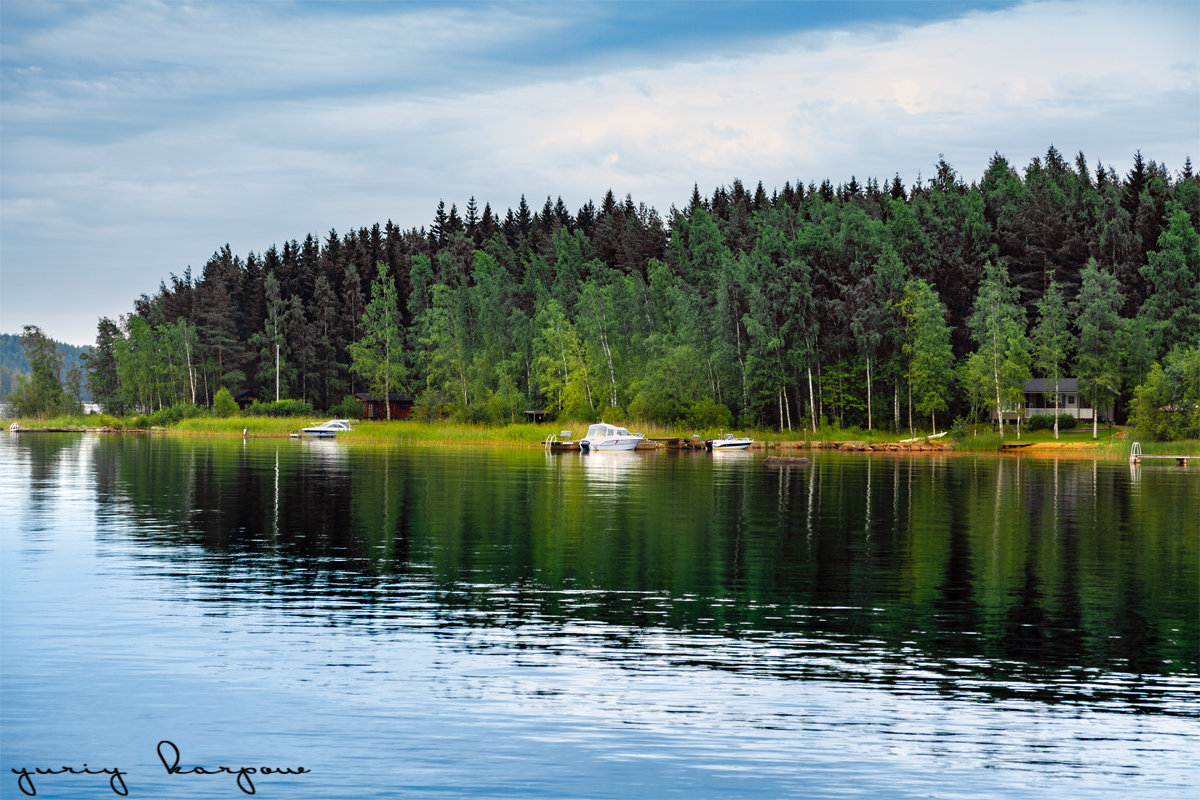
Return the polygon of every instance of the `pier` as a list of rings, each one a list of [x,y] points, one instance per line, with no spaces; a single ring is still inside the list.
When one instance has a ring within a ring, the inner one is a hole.
[[[1191,460],[1200,460],[1200,456],[1194,455],[1148,455],[1142,453],[1140,442],[1134,442],[1131,448],[1130,459],[1130,464],[1139,464],[1142,460],[1149,459],[1162,459],[1169,460],[1174,459],[1182,466],[1189,466]]]

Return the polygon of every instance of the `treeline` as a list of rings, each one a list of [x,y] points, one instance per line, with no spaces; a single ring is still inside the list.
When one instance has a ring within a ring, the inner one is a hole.
[[[1052,147],[1020,171],[997,153],[978,183],[966,184],[943,158],[928,181],[788,183],[771,193],[736,182],[671,209],[665,220],[653,209],[612,193],[571,213],[560,198],[534,211],[524,200],[501,216],[470,198],[463,210],[440,203],[429,228],[402,229],[393,223],[292,241],[241,257],[224,246],[195,277],[189,269],[136,301],[131,315],[101,320],[88,374],[93,396],[111,410],[150,410],[178,403],[210,405],[219,388],[254,390],[262,399],[295,398],[329,409],[350,393],[388,386],[415,394],[422,409],[470,420],[514,420],[533,407],[580,420],[624,417],[696,425],[902,427],[956,416],[981,418],[994,407],[1014,407],[1023,377],[1079,377],[1099,408],[1115,403],[1122,416],[1158,363],[1165,405],[1184,410],[1195,383],[1188,366],[1200,329],[1200,187],[1189,160],[1178,174],[1138,153],[1126,176],[1078,155],[1072,165]]]

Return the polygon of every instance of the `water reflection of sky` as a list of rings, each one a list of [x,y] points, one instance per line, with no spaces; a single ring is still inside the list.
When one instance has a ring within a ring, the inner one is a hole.
[[[929,472],[930,464],[879,460],[860,473],[851,463],[781,475],[699,455],[606,454],[630,459],[448,456],[262,446],[231,450],[182,447],[169,459],[187,480],[154,485],[158,494],[136,495],[141,444],[126,444],[117,456],[77,438],[72,445],[5,449],[0,455],[3,594],[3,769],[59,752],[106,755],[139,771],[138,795],[168,797],[212,797],[214,784],[169,782],[154,772],[153,743],[171,735],[197,764],[245,755],[263,763],[304,763],[314,775],[259,785],[264,796],[661,796],[678,790],[697,797],[757,796],[1026,797],[1032,784],[1051,797],[1172,796],[1197,777],[1188,739],[1197,715],[1195,671],[1149,675],[1120,669],[1008,660],[967,646],[968,639],[1002,641],[991,625],[1037,626],[1037,619],[993,620],[977,613],[979,600],[942,593],[929,620],[942,634],[917,638],[906,617],[924,608],[886,595],[900,587],[880,582],[866,604],[834,586],[874,579],[856,568],[888,561],[924,543],[903,539],[891,512],[911,499],[893,490]],[[1076,538],[1112,476],[1102,469],[1045,470],[1005,466],[1000,489],[1029,515],[1069,521],[1059,536]],[[548,529],[537,513],[558,525],[571,508],[595,510],[594,492],[616,503],[623,527],[587,521],[546,541],[519,528]],[[651,507],[675,516],[702,505],[705,486],[711,500],[688,526],[727,512],[741,532],[715,528],[686,537],[660,531]],[[963,538],[932,585],[959,569],[980,592],[990,578]],[[670,566],[727,559],[734,569],[720,592]],[[616,547],[640,553],[611,559],[612,572],[554,571],[553,560],[572,552],[592,564]],[[837,577],[823,596],[804,595],[793,571],[819,565]],[[430,540],[415,529],[433,508],[463,515]],[[831,516],[839,491],[871,511]],[[745,572],[788,564],[781,585]],[[66,781],[48,784],[39,796],[81,796]],[[286,507],[307,496],[302,512],[263,513],[276,496]],[[1163,490],[1161,474],[1144,476],[1138,491]],[[338,517],[358,519],[349,537],[337,532]],[[783,549],[748,560],[747,554],[772,543]],[[965,472],[949,485],[973,493]],[[1057,551],[1047,549],[1026,562],[1036,567]],[[512,528],[479,531],[489,517]],[[565,491],[542,494],[557,475]],[[1056,595],[1037,583],[1052,613]]]

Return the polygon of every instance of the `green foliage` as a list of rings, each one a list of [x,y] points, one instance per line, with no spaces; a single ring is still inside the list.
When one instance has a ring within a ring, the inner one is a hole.
[[[5,398],[12,406],[16,416],[27,417],[49,417],[67,413],[80,413],[81,409],[77,399],[70,397],[64,390],[60,376],[63,359],[54,342],[45,335],[38,326],[26,325],[21,340],[22,347],[31,371],[31,376],[19,376],[17,389]]]
[[[13,376],[31,374],[30,364],[21,343],[21,336],[16,334],[0,334],[0,372],[7,370]],[[62,358],[62,369],[64,373],[74,367],[82,367],[86,364],[91,348],[72,345],[54,340],[53,345]]]
[[[158,410],[145,416],[150,427],[166,427],[173,426],[184,420],[208,415],[208,410],[188,403],[180,403]]]
[[[376,262],[377,275],[372,284],[371,297],[363,317],[361,337],[347,348],[352,360],[351,371],[365,378],[370,391],[380,398],[388,398],[391,393],[400,389],[406,374],[403,358],[398,301],[394,280],[384,262]],[[386,403],[389,420],[391,404]]]
[[[189,362],[195,347],[196,331],[183,317],[172,323],[161,322],[154,324],[139,313],[123,318],[123,330],[114,330],[101,321],[101,331],[98,337],[97,354],[105,360],[110,352],[115,366],[116,381],[105,365],[106,374],[100,377],[101,384],[109,390],[116,386],[116,396],[109,396],[114,410],[137,409],[147,412],[183,402],[190,402],[194,390],[195,378]]]
[[[733,427],[733,415],[727,406],[709,399],[705,399],[692,404],[688,409],[683,421],[688,426],[694,429],[714,429],[723,430]]]
[[[997,153],[977,187],[968,184],[942,159],[933,179],[907,189],[902,185],[786,186],[777,192],[749,192],[737,179],[661,219],[654,210],[610,194],[599,207],[589,201],[576,215],[550,205],[536,216],[525,203],[508,215],[485,208],[466,223],[441,213],[433,231],[404,230],[390,223],[291,242],[240,258],[224,245],[208,260],[198,281],[189,272],[134,302],[134,313],[102,327],[88,370],[89,389],[109,410],[150,412],[183,402],[209,405],[222,385],[332,405],[348,391],[429,393],[431,415],[451,412],[460,420],[510,421],[532,406],[580,419],[641,416],[668,426],[686,420],[698,403],[723,405],[737,421],[784,431],[813,427],[821,414],[842,428],[896,426],[911,394],[915,413],[956,416],[1012,404],[1023,368],[1048,378],[1077,375],[1069,340],[1076,324],[1089,343],[1077,357],[1085,387],[1105,384],[1104,408],[1125,387],[1137,386],[1172,343],[1196,330],[1200,277],[1200,191],[1191,172],[1175,177],[1151,161],[1124,179],[1108,168],[1091,171],[1081,153],[1073,170],[1053,148],[1021,170]],[[905,306],[905,288],[921,279],[942,310],[938,335],[916,342],[915,305]],[[1096,281],[1083,262],[1090,253],[1121,291],[1110,319],[1095,310]],[[1096,355],[1095,343],[1115,330],[1118,352]],[[1020,348],[1026,320],[1037,320],[1027,358]],[[0,368],[0,392],[15,390],[15,375]],[[1096,360],[1117,366],[1112,376],[1096,373]],[[1092,298],[1065,314],[1065,298]],[[72,382],[65,369],[58,374],[69,395]]]
[[[214,395],[213,410],[214,415],[218,417],[225,418],[238,414],[239,410],[238,405],[227,388],[223,387]]]
[[[274,273],[269,273],[263,283],[267,313],[262,328],[250,338],[250,344],[259,348],[259,367],[256,377],[266,385],[273,387],[276,398],[281,399],[284,393],[284,387],[293,374],[293,365],[289,362],[290,352],[287,334],[291,311],[280,284]]]
[[[556,414],[586,419],[594,418],[597,412],[596,399],[593,390],[594,375],[588,364],[587,356],[574,325],[569,321],[557,300],[551,299],[544,304],[534,320],[535,338],[533,344],[533,370],[536,388],[548,399],[550,407]]]
[[[1134,389],[1130,421],[1138,438],[1147,441],[1165,441],[1200,437],[1200,348],[1177,347],[1169,353],[1162,364],[1155,363],[1143,383]]]
[[[970,434],[966,418],[960,416],[955,419],[949,430],[949,436],[958,443],[969,438]]]
[[[922,414],[929,414],[936,429],[936,412],[946,410],[950,393],[950,384],[954,374],[953,356],[950,343],[950,331],[945,321],[945,309],[930,285],[922,279],[915,279],[908,284],[902,309],[907,323],[907,339],[903,351],[909,358],[908,378],[914,398],[913,407]]]
[[[315,413],[313,407],[308,401],[289,399],[279,401],[254,403],[247,407],[242,413],[247,416],[293,417],[298,416],[311,416]]]
[[[1148,285],[1149,293],[1140,314],[1149,320],[1153,339],[1161,351],[1180,336],[1200,330],[1200,235],[1186,209],[1181,205],[1172,203],[1169,224],[1158,238],[1158,250],[1148,254],[1147,262],[1140,270]]]
[[[329,407],[328,411],[331,417],[343,419],[356,419],[361,417],[363,413],[364,404],[352,395],[345,395],[341,401],[334,405]]]
[[[1018,294],[1003,266],[989,262],[984,267],[984,272],[969,323],[977,348],[968,360],[966,374],[972,396],[986,398],[995,410],[1003,435],[1003,412],[1017,407],[1023,395],[1024,382],[1030,377],[1030,356],[1023,311],[1017,301]]]
[[[87,380],[93,400],[101,405],[105,410],[115,414],[122,414],[126,409],[126,405],[122,397],[116,353],[116,344],[122,335],[119,326],[109,318],[101,318],[98,323],[96,344],[85,360],[87,375]]]
[[[1046,379],[1050,392],[1046,395],[1048,402],[1054,402],[1056,397],[1055,388],[1066,375],[1065,371],[1075,347],[1075,338],[1070,328],[1066,304],[1058,283],[1052,279],[1042,299],[1037,304],[1039,316],[1032,335],[1033,361],[1036,373]]]
[[[1055,415],[1049,414],[1031,415],[1025,422],[1025,430],[1031,432],[1042,430],[1053,430],[1055,426]],[[1058,424],[1058,428],[1062,430],[1067,430],[1075,428],[1077,424],[1077,419],[1072,415],[1068,413],[1057,414]]]
[[[1116,400],[1120,378],[1119,361],[1121,324],[1118,312],[1121,304],[1121,295],[1118,282],[1112,273],[1100,269],[1095,259],[1090,259],[1083,274],[1081,292],[1073,307],[1077,317],[1080,332],[1076,368],[1080,393],[1095,410],[1107,408]],[[1093,438],[1097,436],[1097,413],[1093,419]]]
[[[446,397],[433,390],[426,390],[417,396],[413,406],[413,418],[418,421],[425,422],[444,420],[450,415],[451,411]]]

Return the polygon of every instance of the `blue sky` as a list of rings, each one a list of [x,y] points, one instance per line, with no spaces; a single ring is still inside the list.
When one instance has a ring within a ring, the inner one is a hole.
[[[687,202],[694,182],[706,193],[737,178],[771,188],[794,182],[928,176],[942,153],[967,181],[977,179],[995,151],[1021,166],[1050,146],[1128,171],[1135,149],[1176,171],[1200,154],[1200,1],[1112,5],[1098,2],[854,3],[322,3],[32,2],[5,0],[0,6],[0,333],[36,323],[54,338],[82,345],[94,341],[97,317],[128,313],[135,298],[191,265],[194,273],[226,242],[241,256],[295,238],[393,221],[405,228],[428,225],[440,198],[463,208],[471,195],[502,213],[525,195],[533,206],[560,195],[572,210],[609,189],[660,209]]]

